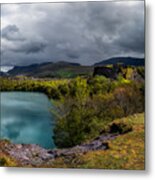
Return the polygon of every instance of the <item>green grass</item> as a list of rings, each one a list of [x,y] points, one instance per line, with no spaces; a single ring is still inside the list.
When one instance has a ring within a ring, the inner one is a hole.
[[[9,155],[3,151],[1,147],[3,147],[4,148],[6,144],[10,144],[10,141],[8,140],[0,140],[0,167],[17,167],[19,165],[17,161]]]
[[[111,141],[108,142],[110,147],[108,150],[105,150],[91,151],[83,155],[79,155],[72,157],[61,157],[56,159],[51,165],[51,167],[55,167],[74,168],[89,168],[110,169],[125,169],[140,170],[144,170],[144,159],[145,161],[144,152],[144,114],[143,113],[139,114],[136,114],[132,116],[129,116],[129,117],[116,120],[116,122],[121,121],[132,124],[134,130],[126,134],[121,135],[115,139]]]

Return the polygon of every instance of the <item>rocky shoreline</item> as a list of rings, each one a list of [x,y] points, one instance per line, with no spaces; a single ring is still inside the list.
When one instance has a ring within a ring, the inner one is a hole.
[[[35,144],[20,144],[4,143],[2,147],[0,147],[1,151],[10,156],[16,160],[23,166],[31,166],[38,167],[44,164],[46,164],[47,165],[52,163],[56,158],[66,156],[70,157],[86,153],[90,151],[100,150],[104,150],[109,149],[109,146],[108,141],[113,139],[117,137],[119,135],[117,134],[102,134],[90,142],[75,146],[75,147],[63,149],[45,149]]]

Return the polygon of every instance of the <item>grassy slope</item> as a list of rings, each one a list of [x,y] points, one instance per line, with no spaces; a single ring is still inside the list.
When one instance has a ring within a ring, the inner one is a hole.
[[[144,165],[144,115],[143,113],[141,114],[135,114],[134,116],[130,116],[126,118],[123,118],[123,121],[130,123],[133,125],[133,129],[134,130],[129,133],[120,136],[113,140],[109,142],[110,147],[108,150],[90,151],[89,153],[82,155],[78,155],[74,157],[66,158],[65,157],[57,158],[53,164],[52,167],[57,167],[78,168],[93,168],[114,169],[127,169],[142,170],[145,168]],[[117,120],[115,121],[119,121],[121,120]]]
[[[16,75],[20,75],[36,77],[51,77],[64,78],[68,78],[75,77],[79,75],[89,75],[93,74],[93,67],[89,66],[85,66],[79,65],[80,66],[73,65],[69,63],[62,63],[60,62],[58,63],[45,64],[38,66],[34,67],[28,66],[24,68],[22,67],[16,68],[10,71],[9,73],[14,76]]]

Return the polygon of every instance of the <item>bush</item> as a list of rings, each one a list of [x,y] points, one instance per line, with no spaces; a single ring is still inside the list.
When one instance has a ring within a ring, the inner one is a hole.
[[[0,166],[6,166],[7,165],[7,161],[6,158],[2,157],[1,159],[0,157]]]
[[[144,102],[143,100],[144,98],[138,87],[134,86],[134,84],[132,85],[128,85],[119,87],[115,89],[113,94],[115,98],[116,103],[123,111],[123,116],[127,116],[138,112],[143,112],[144,110]]]
[[[58,90],[59,90],[62,96],[67,96],[69,93],[69,88],[67,84],[63,84],[58,86]]]
[[[8,167],[13,167],[17,166],[17,163],[13,158],[9,156],[4,154],[0,154],[1,155],[0,158],[0,166],[5,167],[3,166]]]
[[[78,77],[74,79],[69,83],[70,95],[71,97],[76,99],[76,101],[79,101],[84,103],[89,95],[89,90],[87,82],[87,80],[80,77]]]
[[[138,67],[137,69],[138,75],[139,73],[144,80],[145,78],[145,71],[144,67]]]
[[[75,145],[80,144],[85,141],[95,137],[99,134],[100,124],[95,114],[95,113],[94,109],[89,107],[88,104],[82,105],[78,103],[80,102],[77,102],[70,106],[69,111],[69,112],[64,115],[63,115],[56,120],[56,122],[54,130],[54,141],[57,147],[61,147],[59,148],[66,147],[71,147]]]
[[[111,80],[103,76],[96,76],[92,78],[91,77],[88,81],[88,83],[90,90],[90,92],[92,95],[97,94],[103,94],[109,92],[111,88]]]

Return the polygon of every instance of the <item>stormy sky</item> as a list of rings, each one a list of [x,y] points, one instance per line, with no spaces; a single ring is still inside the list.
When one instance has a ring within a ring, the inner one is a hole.
[[[121,2],[93,2],[71,3],[58,3],[24,4],[3,4],[1,7],[1,64],[6,65],[26,65],[34,63],[48,62],[67,61],[80,63],[85,65],[89,65],[111,57],[122,56],[144,57],[144,1],[127,1]]]

